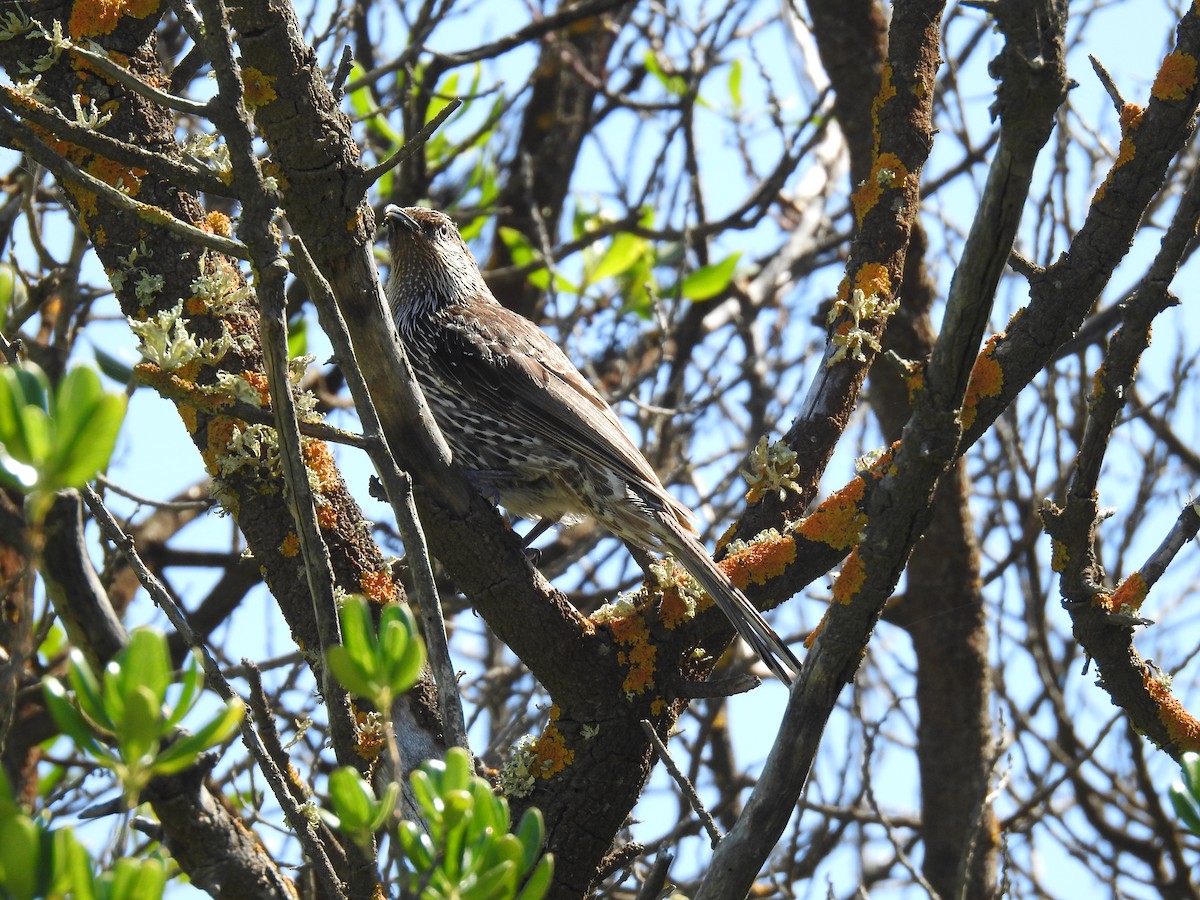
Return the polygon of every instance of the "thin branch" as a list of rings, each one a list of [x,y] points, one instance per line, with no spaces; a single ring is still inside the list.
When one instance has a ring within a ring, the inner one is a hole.
[[[381,425],[355,358],[346,329],[331,288],[316,266],[301,239],[296,236],[293,260],[298,274],[304,281],[317,308],[325,333],[329,336],[342,371],[354,389],[359,416],[367,436],[367,451],[381,477],[406,550],[406,558],[413,577],[417,606],[424,620],[424,629],[446,737],[448,744],[469,749],[457,679],[449,651],[445,622],[427,545],[417,515],[409,477],[399,469],[382,439]]]
[[[678,768],[665,745],[660,738],[652,723],[648,720],[642,719],[641,725],[644,732],[655,747],[659,757],[669,773],[673,778],[709,836],[711,846],[715,848],[723,838],[723,834],[706,808],[688,777]]]
[[[146,565],[137,552],[134,543],[91,487],[84,487],[82,495],[101,531],[120,551],[153,601],[164,613],[189,646],[199,653],[208,683],[225,701],[237,696],[205,644],[198,640],[183,612],[162,583]],[[323,845],[308,829],[308,821],[299,804],[294,801],[282,772],[275,766],[254,725],[253,716],[245,716],[242,721],[241,732],[244,743],[258,763],[291,825],[331,896],[345,898],[345,893]]]
[[[52,150],[27,126],[11,115],[6,108],[0,111],[0,135],[4,135],[4,145],[27,154],[50,171],[61,181],[72,181],[98,194],[112,205],[149,223],[209,249],[240,259],[248,259],[248,248],[240,241],[207,232],[176,218],[159,207],[135,200],[103,181],[85,172]]]
[[[453,97],[436,116],[398,150],[384,161],[365,171],[362,176],[364,192],[380,178],[408,158],[425,144],[429,138],[446,119],[461,106],[462,100]]]
[[[70,42],[70,50],[79,55],[104,73],[130,90],[154,103],[185,114],[208,118],[210,111],[209,103],[200,103],[170,94],[155,88],[126,69],[116,64],[105,55],[88,50],[74,42]]]

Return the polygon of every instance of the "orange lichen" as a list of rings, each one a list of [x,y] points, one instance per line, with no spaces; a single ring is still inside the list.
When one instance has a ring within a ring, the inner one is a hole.
[[[1154,677],[1149,667],[1143,667],[1143,681],[1146,691],[1156,705],[1159,719],[1166,729],[1170,738],[1181,751],[1200,751],[1200,724],[1170,692],[1168,687],[1161,679]]]
[[[265,105],[277,99],[277,93],[273,86],[276,79],[252,67],[244,67],[242,71],[244,90],[244,99],[247,107],[252,110]]]
[[[68,192],[74,200],[82,223],[86,229],[89,222],[96,214],[98,210],[98,196],[94,191],[75,185],[68,181],[64,184]]]
[[[325,504],[317,506],[316,516],[319,527],[326,530],[332,530],[336,528],[338,520],[336,511],[331,505]]]
[[[857,594],[865,582],[865,566],[856,548],[847,557],[839,574],[835,580],[832,589],[833,598],[838,602],[844,604],[849,604]]]
[[[326,442],[314,439],[304,441],[303,450],[304,459],[307,467],[316,477],[318,490],[325,491],[335,490],[339,483],[340,478],[336,463]]]
[[[219,415],[214,417],[208,422],[206,437],[206,448],[201,452],[206,468],[210,474],[215,475],[219,472],[218,459],[225,452],[233,438],[233,429],[244,429],[246,424],[243,420],[227,416]]]
[[[546,727],[534,746],[533,753],[537,761],[532,770],[536,776],[547,780],[571,765],[574,759],[574,750],[567,747],[565,736],[552,721]]]
[[[881,140],[881,125],[878,117],[886,104],[896,96],[896,89],[892,81],[893,70],[890,63],[885,63],[882,69],[880,88],[872,102],[871,113],[874,147],[877,153]]]
[[[157,10],[159,6],[159,0],[75,0],[68,25],[68,31],[71,37],[75,39],[111,34],[123,16],[144,18]]]
[[[1134,159],[1136,152],[1136,135],[1141,123],[1144,111],[1139,105],[1128,103],[1123,105],[1119,117],[1121,128],[1121,138],[1116,159],[1104,180],[1097,189],[1094,195],[1094,201],[1100,201],[1104,196],[1116,170]]]
[[[96,157],[87,166],[88,172],[107,184],[121,190],[130,197],[136,197],[140,191],[141,179],[148,173],[144,169],[128,166],[103,157]]]
[[[860,267],[855,274],[854,281],[854,288],[862,291],[867,296],[889,296],[891,287],[890,274],[886,266],[880,263],[866,263]]]
[[[1126,102],[1123,105],[1119,114],[1119,120],[1122,131],[1139,128],[1142,117],[1144,113],[1144,108],[1137,104]]]
[[[376,716],[371,713],[355,709],[354,713],[356,725],[356,752],[366,761],[373,762],[379,755],[386,744],[386,737],[383,729]]]
[[[824,628],[829,615],[828,608],[818,623],[806,637],[803,642],[803,646],[807,649],[811,649],[817,638]]]
[[[761,585],[782,574],[789,565],[795,561],[797,553],[795,540],[792,536],[775,533],[760,536],[723,559],[718,565],[739,589],[743,589],[749,584]]]
[[[857,222],[861,224],[870,210],[875,206],[885,190],[893,187],[902,188],[908,175],[907,169],[896,154],[889,152],[876,157],[869,175],[854,192],[851,198]]]
[[[823,543],[835,549],[846,550],[858,543],[861,533],[867,522],[867,517],[861,506],[866,484],[862,478],[855,478],[840,490],[832,494],[824,501],[795,529],[796,533],[811,541]]]
[[[299,538],[295,532],[290,532],[280,544],[279,549],[280,554],[286,558],[294,558],[299,554],[300,548]]]
[[[264,406],[269,405],[270,396],[268,380],[265,373],[253,370],[247,370],[240,373],[240,378],[256,391],[258,395],[260,403]]]
[[[207,214],[200,224],[201,229],[209,233],[227,237],[231,237],[233,232],[231,218],[224,213],[218,211],[214,211]]]
[[[1163,101],[1181,101],[1187,99],[1187,93],[1197,85],[1197,59],[1193,55],[1178,51],[1167,54],[1156,76],[1151,92],[1153,98]]]
[[[609,625],[615,641],[628,649],[620,651],[617,658],[620,663],[630,668],[623,683],[623,689],[630,694],[641,694],[652,684],[657,651],[651,642],[651,637],[644,619],[641,615],[637,614],[610,620]]]
[[[1051,565],[1052,571],[1060,574],[1064,572],[1068,563],[1070,558],[1068,549],[1066,544],[1056,539],[1052,539],[1051,544]]]
[[[1141,572],[1135,571],[1120,583],[1113,593],[1107,596],[1107,603],[1112,610],[1118,612],[1135,612],[1140,609],[1148,594],[1149,586]]]
[[[1004,386],[1004,376],[1002,368],[993,355],[996,345],[1003,334],[997,334],[989,338],[972,368],[965,394],[961,417],[964,430],[970,428],[976,420],[978,402],[982,399],[999,396]]]
[[[691,619],[694,611],[684,599],[678,585],[672,585],[662,590],[662,598],[659,607],[659,616],[660,620],[666,628],[673,630]]]
[[[650,710],[653,716],[660,716],[666,710],[666,701],[660,697],[653,700],[650,704]]]
[[[176,404],[178,413],[189,435],[194,434],[198,426],[198,410],[193,406],[185,403]]]
[[[359,578],[361,593],[374,603],[381,605],[397,600],[397,593],[395,584],[387,570],[380,571],[367,571],[361,574]]]

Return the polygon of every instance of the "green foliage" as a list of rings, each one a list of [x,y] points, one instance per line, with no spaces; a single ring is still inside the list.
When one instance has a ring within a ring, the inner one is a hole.
[[[0,900],[28,900],[70,897],[79,900],[157,900],[162,897],[166,880],[166,870],[161,860],[155,856],[119,859],[108,871],[98,873],[86,849],[79,843],[72,828],[50,829],[42,819],[35,820],[28,816],[13,799],[10,786],[4,774],[0,769]]]
[[[507,802],[494,794],[488,782],[472,773],[470,755],[462,748],[451,748],[444,762],[428,761],[410,777],[414,793],[428,832],[408,820],[399,825],[398,836],[403,852],[407,890],[424,900],[539,900],[548,893],[553,870],[553,856],[541,854],[545,831],[540,813],[534,809],[527,810],[513,831]]]
[[[1200,755],[1192,752],[1183,753],[1181,760],[1182,780],[1174,783],[1170,790],[1170,800],[1181,822],[1193,835],[1200,836]]]
[[[647,71],[656,78],[667,92],[675,96],[682,97],[687,93],[687,83],[683,76],[666,74],[658,59],[656,52],[652,49],[648,49],[643,56],[643,63]]]
[[[166,638],[159,632],[148,627],[134,630],[128,643],[105,668],[99,678],[79,650],[71,650],[68,678],[72,694],[54,677],[42,679],[48,708],[61,731],[120,780],[128,804],[135,805],[142,789],[153,776],[176,773],[193,764],[200,753],[226,740],[237,730],[245,708],[239,698],[227,702],[223,710],[190,734],[177,730],[182,720],[195,706],[203,688],[203,676],[194,656],[182,673],[181,692],[173,709],[166,702],[168,689],[173,683]]]
[[[551,275],[549,269],[544,264],[544,258],[541,252],[535,249],[522,232],[510,227],[500,227],[499,236],[508,249],[514,265],[521,266],[541,263],[542,267],[534,269],[528,274],[527,279],[531,284],[541,290],[547,290],[551,284]],[[554,290],[580,294],[580,288],[555,271],[553,278]]]
[[[585,288],[609,278],[616,279],[618,295],[623,299],[622,309],[645,318],[652,317],[656,283],[653,270],[661,261],[655,244],[631,232],[620,232],[614,235],[603,250],[594,245],[583,252],[584,275],[583,284]],[[576,239],[603,226],[607,220],[600,214],[576,215],[574,230]],[[644,228],[653,226],[653,209],[646,207],[639,212],[638,225]]]
[[[134,380],[134,369],[132,364],[98,346],[93,346],[93,352],[96,363],[101,373],[119,384],[139,386]]]
[[[344,831],[365,853],[370,854],[373,836],[391,817],[394,812],[399,794],[399,782],[389,782],[381,799],[377,799],[370,785],[351,767],[340,767],[329,776],[329,792],[334,814],[322,813],[330,826]]]
[[[24,282],[20,277],[15,267],[8,263],[0,263],[0,328],[4,327],[12,310],[27,300],[27,290]]]
[[[743,71],[740,59],[735,59],[730,63],[727,86],[734,115],[740,114],[743,108],[743,101],[741,87]]]
[[[288,333],[287,342],[289,359],[295,359],[306,355],[308,351],[308,343],[307,320],[303,314],[299,313],[290,318],[288,322]]]
[[[82,486],[108,463],[124,416],[126,400],[123,394],[104,392],[97,372],[83,365],[70,370],[52,393],[44,373],[34,365],[0,366],[0,480],[13,487],[40,494],[47,502],[54,491]]]
[[[679,293],[684,298],[695,301],[708,300],[722,293],[731,283],[737,262],[741,254],[735,253],[718,262],[701,267],[686,275],[678,286]]]
[[[338,681],[351,693],[367,699],[379,710],[389,710],[394,698],[407,691],[416,683],[425,660],[425,650],[414,620],[407,608],[395,603],[386,604],[382,609],[377,630],[372,622],[369,601],[360,595],[352,595],[345,600],[340,610],[342,644],[328,649],[327,663]]]

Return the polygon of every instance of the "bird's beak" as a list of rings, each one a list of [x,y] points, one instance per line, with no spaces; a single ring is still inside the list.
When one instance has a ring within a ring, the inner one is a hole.
[[[384,218],[390,228],[402,228],[410,232],[416,232],[420,230],[420,226],[418,222],[401,208],[393,204],[389,204],[384,211]]]

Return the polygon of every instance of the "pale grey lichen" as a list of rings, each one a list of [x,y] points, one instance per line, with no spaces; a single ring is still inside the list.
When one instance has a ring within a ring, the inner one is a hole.
[[[536,781],[536,769],[538,765],[537,749],[537,739],[532,735],[527,734],[517,740],[513,747],[511,755],[502,768],[499,781],[501,791],[506,797],[519,798],[524,797],[531,793]]]
[[[747,496],[749,502],[756,502],[767,493],[776,493],[781,501],[785,500],[788,490],[800,495],[802,491],[797,481],[801,473],[796,452],[783,441],[770,442],[766,436],[762,436],[751,453],[748,462],[749,469],[744,469],[740,472],[751,488]]]
[[[183,316],[183,303],[181,299],[175,306],[140,321],[130,317],[128,321],[131,328],[141,341],[140,350],[147,360],[167,372],[173,371],[195,360],[211,363],[219,361],[235,344],[227,333],[216,339],[197,339],[188,331],[187,321]]]

